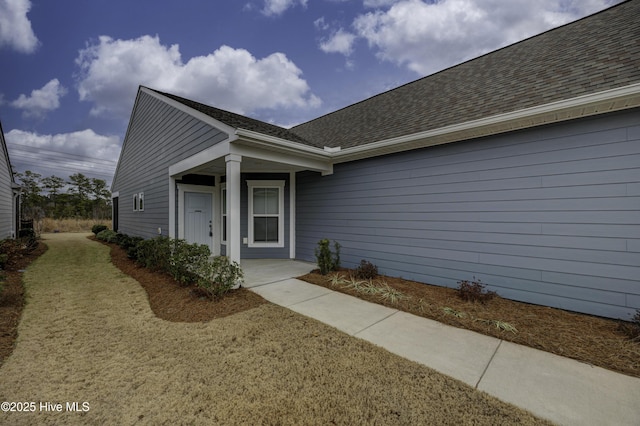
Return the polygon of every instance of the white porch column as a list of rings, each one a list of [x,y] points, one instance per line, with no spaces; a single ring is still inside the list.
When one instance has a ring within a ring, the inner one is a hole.
[[[289,255],[290,259],[296,259],[296,171],[291,171],[289,180],[290,192],[289,201],[290,205],[289,218],[290,222],[289,233],[289,239],[290,251]]]
[[[169,179],[169,225],[168,234],[170,238],[177,238],[176,231],[176,225],[177,227],[176,218],[176,188],[175,177],[170,176]]]
[[[242,157],[235,154],[230,154],[225,157],[226,165],[226,183],[227,205],[227,255],[231,261],[240,262],[241,235],[240,234],[240,204],[241,182],[241,165]]]

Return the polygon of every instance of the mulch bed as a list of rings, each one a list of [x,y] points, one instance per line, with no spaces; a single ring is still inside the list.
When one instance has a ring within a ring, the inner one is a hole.
[[[193,286],[182,286],[170,276],[166,274],[152,271],[138,265],[126,256],[126,252],[116,244],[106,244],[110,246],[112,263],[124,273],[132,277],[139,282],[148,294],[150,306],[155,315],[162,319],[175,322],[204,322],[223,317],[254,308],[268,302],[260,296],[244,288],[233,290],[220,299],[211,299],[204,296]]]
[[[379,295],[362,293],[343,285],[333,285],[327,277],[322,275],[317,270],[300,278],[300,279],[373,302],[457,327],[463,328],[574,359],[636,377],[640,377],[640,342],[632,342],[619,328],[624,322],[547,307],[518,302],[496,297],[485,303],[463,301],[458,296],[457,290],[410,281],[398,278],[378,277],[391,287],[408,296],[397,301],[383,300]],[[507,331],[496,326],[496,321],[512,325],[518,332]],[[350,273],[346,269],[339,272],[346,278]]]
[[[38,245],[33,251],[24,253],[16,257],[11,257],[8,262],[5,269],[0,271],[0,274],[4,275],[3,284],[3,289],[0,293],[0,366],[11,353],[12,353],[17,335],[17,329],[25,302],[24,288],[22,281],[22,272],[27,266],[41,255],[47,250],[47,246],[40,241]]]

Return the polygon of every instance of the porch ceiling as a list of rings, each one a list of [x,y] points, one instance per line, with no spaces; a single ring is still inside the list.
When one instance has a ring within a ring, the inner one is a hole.
[[[331,174],[334,169],[329,155],[316,149],[312,152],[298,151],[288,146],[283,146],[281,141],[270,141],[244,140],[236,136],[235,139],[224,141],[208,148],[169,167],[169,176],[178,176],[195,173],[199,174],[222,175],[227,171],[226,156],[233,155],[241,159],[241,172],[287,172],[307,170],[319,171],[325,174]]]
[[[305,170],[305,168],[285,163],[249,157],[242,157],[241,170],[244,173],[253,173],[294,172]],[[226,172],[226,165],[225,158],[218,158],[197,167],[189,172],[191,173],[209,175],[224,175]]]

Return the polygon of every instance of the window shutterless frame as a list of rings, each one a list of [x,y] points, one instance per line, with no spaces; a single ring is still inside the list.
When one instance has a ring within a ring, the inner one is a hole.
[[[284,192],[285,180],[248,180],[248,247],[284,247]]]

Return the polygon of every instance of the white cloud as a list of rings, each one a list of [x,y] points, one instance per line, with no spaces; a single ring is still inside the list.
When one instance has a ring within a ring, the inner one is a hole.
[[[13,129],[5,135],[13,164],[19,171],[30,170],[47,176],[53,174],[61,176],[79,172],[90,176],[110,179],[114,173],[120,150],[120,137],[100,135],[89,129],[69,133],[50,135],[45,135],[21,130]]]
[[[330,27],[329,26],[325,21],[325,20],[324,16],[315,20],[314,23],[315,28],[319,30],[326,30]]]
[[[27,17],[27,14],[32,6],[30,0],[0,0],[0,47],[7,46],[23,53],[32,53],[37,47],[39,42],[32,29],[31,23]]]
[[[340,53],[346,56],[350,55],[353,50],[353,44],[356,38],[355,35],[345,31],[341,28],[330,36],[328,40],[325,40],[320,43],[320,49],[327,53]]]
[[[400,0],[364,0],[362,4],[366,7],[373,8],[378,8],[387,6],[391,6],[393,4],[398,2]]]
[[[265,0],[264,8],[262,9],[262,13],[268,16],[280,15],[288,9],[293,7],[299,4],[304,7],[308,6],[307,5],[307,0]]]
[[[378,9],[359,16],[352,22],[355,33],[366,40],[379,58],[405,66],[421,75],[429,74],[523,39],[605,8],[616,1],[605,0],[571,1],[542,0],[538,1],[522,0],[444,0],[433,3],[417,0],[388,1],[382,0],[365,0],[366,5],[379,7],[392,4],[387,10]]]
[[[178,45],[166,46],[161,44],[158,37],[145,36],[131,40],[116,40],[103,35],[97,44],[89,45],[81,51],[76,61],[82,71],[78,76],[78,90],[81,100],[93,102],[92,115],[113,113],[121,117],[128,117],[137,85],[143,85],[183,96],[242,114],[264,108],[314,107],[319,105],[320,100],[310,92],[309,86],[301,77],[302,71],[282,53],[274,53],[261,59],[256,58],[246,50],[222,46],[211,54],[191,58],[187,63],[183,63]]]
[[[41,117],[47,112],[59,108],[60,104],[60,98],[67,94],[67,89],[62,86],[58,79],[53,79],[40,89],[36,89],[32,91],[30,97],[22,94],[10,104],[15,108],[24,110],[24,116],[30,116]]]

